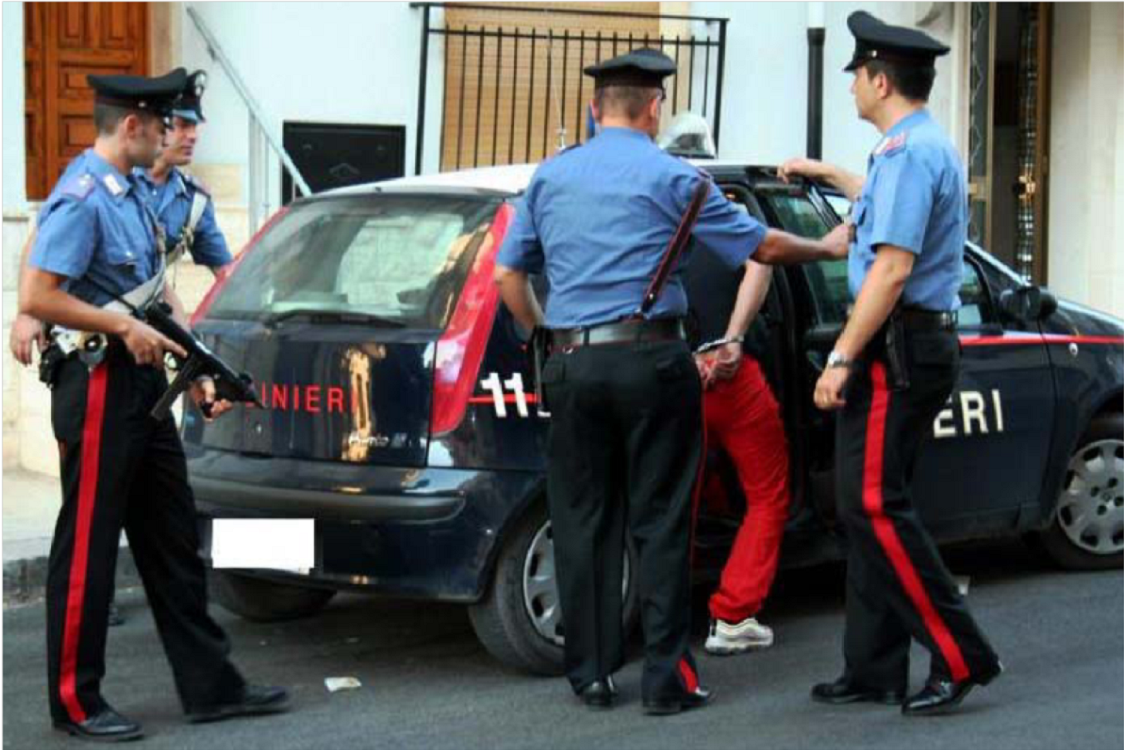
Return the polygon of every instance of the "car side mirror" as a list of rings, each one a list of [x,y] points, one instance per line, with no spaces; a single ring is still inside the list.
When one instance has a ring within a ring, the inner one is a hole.
[[[1045,288],[1034,286],[1030,286],[1005,290],[999,296],[999,307],[1004,314],[1013,319],[1025,321],[1040,321],[1046,319],[1057,310],[1058,304],[1056,296]]]

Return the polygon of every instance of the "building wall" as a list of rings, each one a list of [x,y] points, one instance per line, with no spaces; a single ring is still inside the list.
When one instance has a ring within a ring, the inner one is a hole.
[[[406,173],[413,174],[422,11],[404,2],[378,3],[307,2],[278,3],[228,2],[193,4],[260,105],[273,133],[280,139],[283,121],[325,122],[406,126]],[[246,202],[249,118],[247,109],[229,78],[209,56],[203,39],[181,3],[182,64],[189,69],[204,68],[209,74],[205,106],[209,125],[195,157],[202,164],[235,165],[241,169],[241,201]],[[427,132],[426,170],[436,171],[444,58],[440,46],[431,37]],[[279,160],[271,157],[270,195],[274,208],[280,192]],[[440,10],[433,11],[434,19],[439,22]]]
[[[4,210],[18,209],[26,199],[26,177],[24,153],[24,66],[23,43],[23,2],[3,2],[2,7],[3,48],[2,57],[2,88],[4,100],[2,119],[3,131],[2,146],[4,155],[2,185]]]
[[[2,225],[3,256],[2,261],[2,329],[4,345],[18,306],[16,292],[19,249],[24,242],[27,223],[24,208],[26,201],[26,175],[24,153],[24,98],[23,3],[3,2],[1,12],[3,33],[2,58],[2,90],[3,94],[2,121],[3,130]],[[7,439],[18,430],[20,415],[20,366],[5,351],[2,356],[3,400],[3,466],[19,463],[18,441]]]
[[[1117,3],[1060,3],[1054,6],[1052,101],[1049,190],[1049,286],[1060,295],[1124,317],[1124,6]]]
[[[808,46],[806,30],[810,3],[766,2],[757,3],[692,2],[691,14],[729,18],[720,153],[721,158],[744,159],[757,163],[776,163],[805,153],[806,137]],[[879,138],[876,128],[856,116],[850,89],[852,75],[842,71],[853,53],[853,39],[846,26],[846,17],[855,10],[866,9],[889,23],[915,25],[933,3],[873,3],[821,2],[825,31],[823,157],[851,170],[865,173],[867,156]],[[938,74],[929,105],[935,117],[951,131],[960,129],[959,120],[954,120],[950,104],[953,94],[952,55],[938,59]],[[953,36],[952,7],[937,8],[938,17],[924,29],[949,44]]]

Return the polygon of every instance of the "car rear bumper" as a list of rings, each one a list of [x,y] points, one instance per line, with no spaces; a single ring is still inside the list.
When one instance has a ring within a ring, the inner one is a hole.
[[[306,585],[365,590],[383,594],[449,601],[474,602],[483,595],[491,566],[505,531],[541,488],[541,474],[535,472],[420,469],[343,465],[281,459],[260,460],[223,452],[188,449],[189,474],[198,509],[203,556],[210,562],[211,521],[216,518],[310,518],[315,520],[315,567],[306,575],[263,570],[238,571],[278,580],[298,579]]]

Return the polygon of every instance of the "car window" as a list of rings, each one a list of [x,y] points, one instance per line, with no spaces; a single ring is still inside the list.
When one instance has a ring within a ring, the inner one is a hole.
[[[972,328],[995,322],[995,316],[989,293],[975,264],[966,258],[963,264],[962,282],[959,293],[961,307],[958,313],[958,327],[963,328]]]
[[[444,328],[498,204],[495,200],[461,196],[379,195],[341,199],[326,199],[295,205],[257,244],[224,287],[207,314],[216,318],[264,319],[294,311],[364,315],[415,328]]]
[[[802,264],[801,269],[810,288],[815,318],[818,323],[825,324],[841,323],[845,320],[850,299],[847,281],[847,262],[842,260]],[[803,237],[819,239],[829,232],[832,226],[823,214],[802,189],[788,188],[772,190],[764,190],[760,194],[781,229]]]

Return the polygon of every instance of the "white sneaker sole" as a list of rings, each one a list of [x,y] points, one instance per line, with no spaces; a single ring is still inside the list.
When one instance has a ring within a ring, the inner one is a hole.
[[[745,641],[735,642],[713,639],[708,637],[706,642],[704,648],[709,654],[723,656],[744,653],[749,651],[762,650],[770,647],[774,644],[772,638],[756,641]]]

